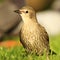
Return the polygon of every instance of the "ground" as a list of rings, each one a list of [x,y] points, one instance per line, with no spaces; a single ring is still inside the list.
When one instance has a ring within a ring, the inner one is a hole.
[[[0,60],[29,60],[27,59],[32,60],[46,60],[46,54],[45,54],[42,56],[38,56],[35,54],[29,54],[25,52],[25,50],[19,40],[19,37],[15,38],[13,38],[18,40],[13,40],[7,41],[6,39],[8,38],[5,38],[5,41],[1,43],[0,44],[1,44],[0,47]],[[51,60],[60,60],[60,47],[59,49],[60,44],[60,40],[58,39],[60,39],[60,35],[55,35],[57,36],[50,36],[50,48],[58,54],[54,55],[56,54],[51,55],[53,54],[49,55],[50,59]],[[12,39],[11,37],[8,39]],[[4,46],[4,44],[5,44],[5,45]],[[8,45],[8,46],[7,47],[7,45]]]

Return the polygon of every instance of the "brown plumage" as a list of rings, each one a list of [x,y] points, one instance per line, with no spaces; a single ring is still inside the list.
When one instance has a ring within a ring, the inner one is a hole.
[[[20,34],[20,40],[25,49],[29,52],[35,51],[34,52],[40,55],[44,53],[42,52],[46,51],[48,54],[49,48],[49,38],[47,33],[44,27],[39,24],[36,18],[36,16],[35,12],[33,8],[29,6],[25,6],[21,8],[21,9],[14,11],[20,14],[22,18],[23,22],[22,27],[19,34]]]

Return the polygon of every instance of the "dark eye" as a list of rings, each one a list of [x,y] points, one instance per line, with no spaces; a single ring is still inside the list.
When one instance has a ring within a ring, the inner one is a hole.
[[[25,12],[28,13],[28,11]]]

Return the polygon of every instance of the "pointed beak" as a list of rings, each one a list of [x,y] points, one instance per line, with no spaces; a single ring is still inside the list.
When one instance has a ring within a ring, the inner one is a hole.
[[[13,11],[15,12],[19,14],[20,14],[20,11],[18,10]]]

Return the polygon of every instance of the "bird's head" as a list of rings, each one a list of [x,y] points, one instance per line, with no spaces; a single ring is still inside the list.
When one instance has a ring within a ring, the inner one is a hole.
[[[31,19],[36,17],[35,14],[36,16],[35,11],[32,7],[28,6],[25,6],[21,8],[22,9],[16,10],[14,11],[19,14],[20,16],[21,14],[22,19],[24,20],[28,19],[26,20]]]

